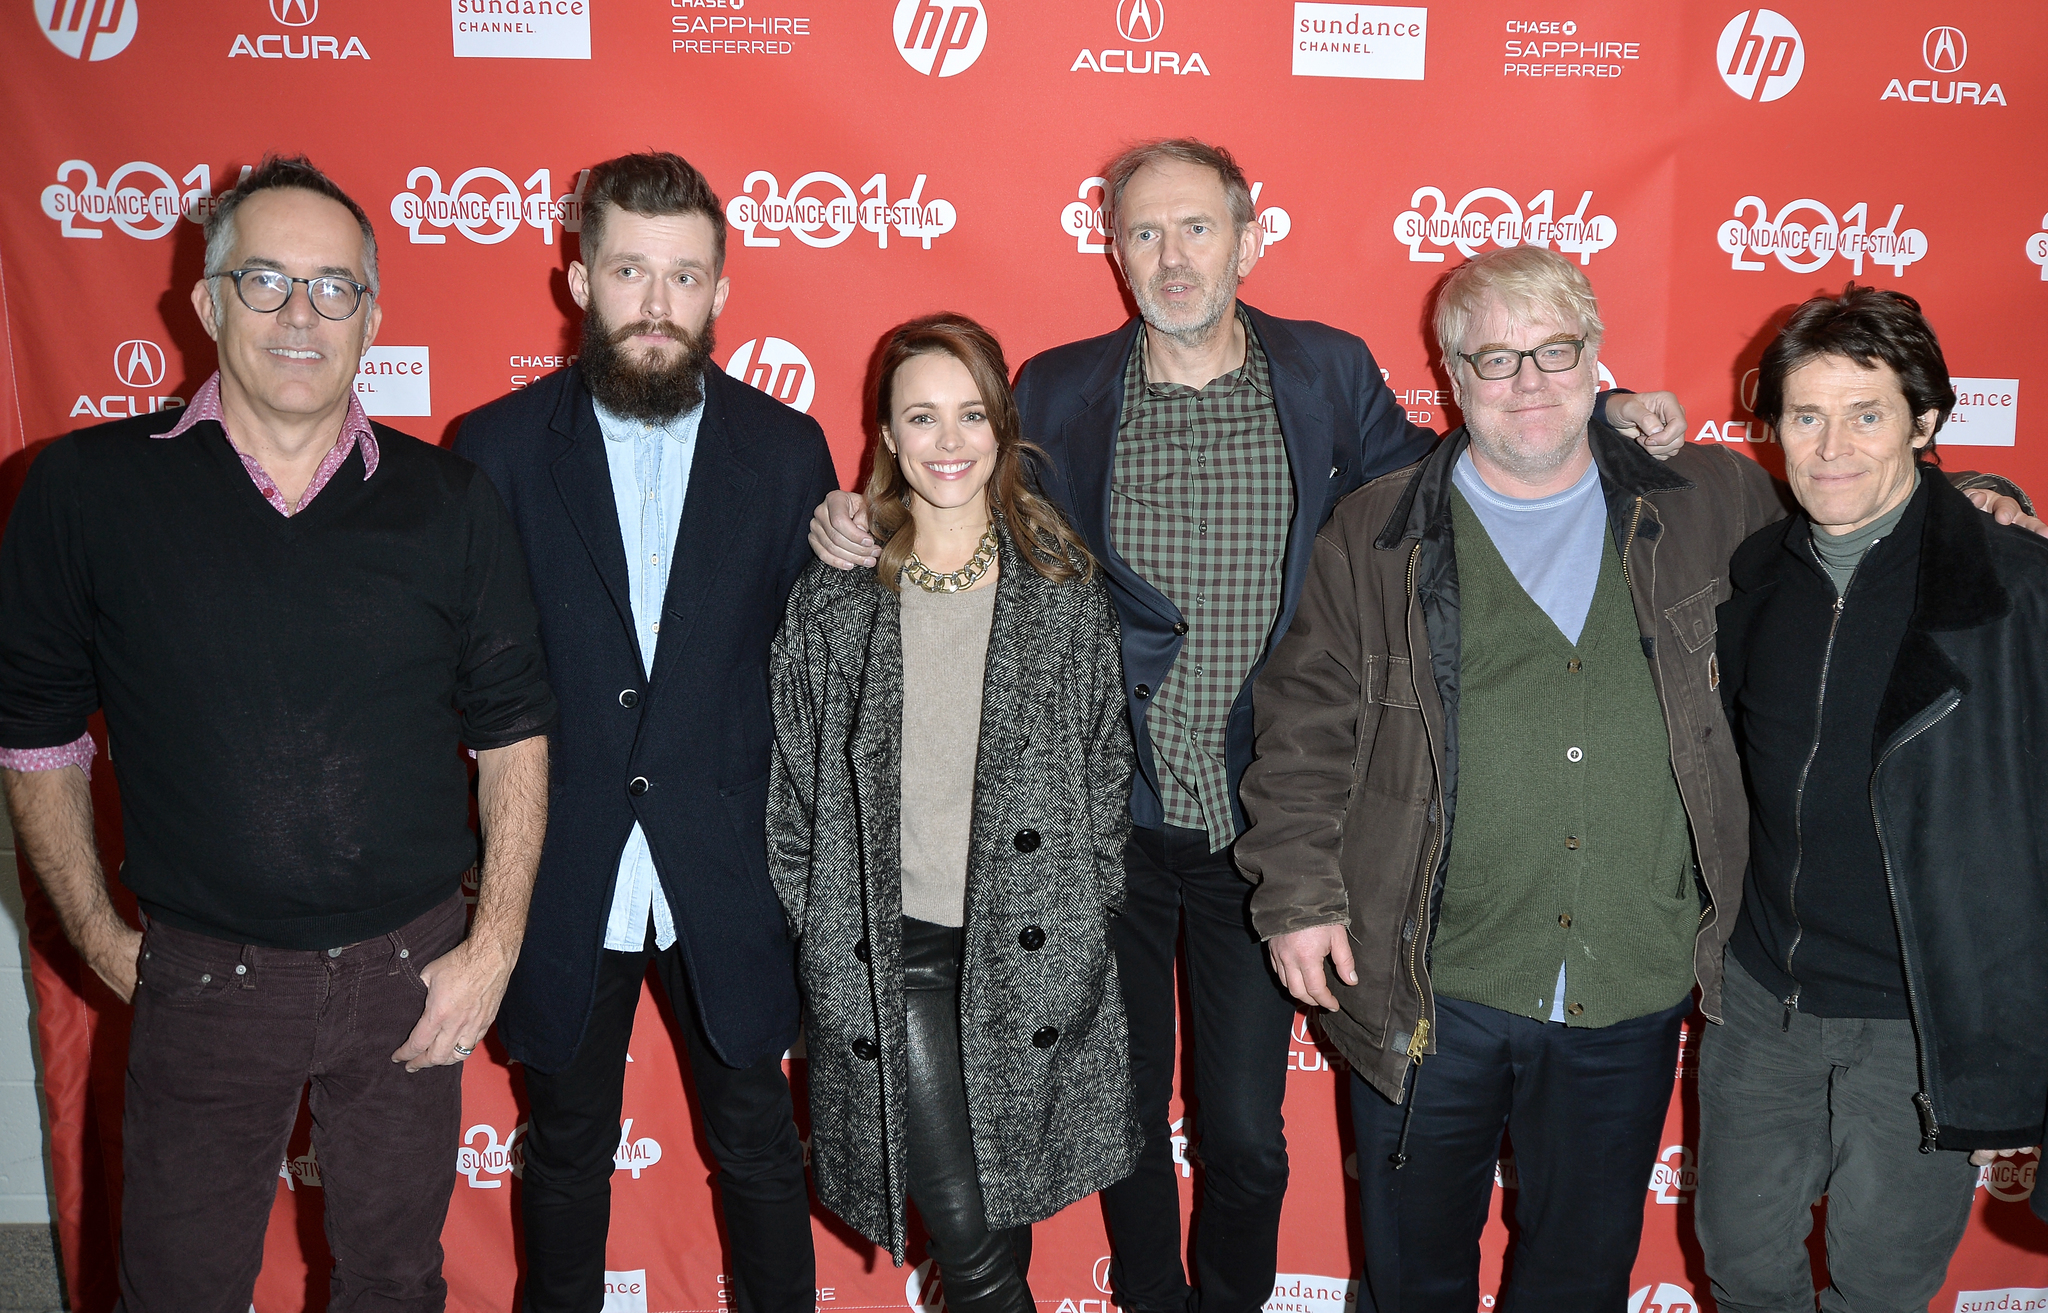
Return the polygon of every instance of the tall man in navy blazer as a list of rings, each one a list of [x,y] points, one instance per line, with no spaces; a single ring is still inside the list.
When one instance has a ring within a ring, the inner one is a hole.
[[[524,1173],[525,1310],[599,1310],[628,1039],[649,963],[673,1004],[718,1172],[734,1307],[744,1313],[811,1313],[815,1297],[808,1196],[782,1059],[800,1019],[791,942],[766,870],[765,811],[772,728],[767,696],[769,645],[801,567],[807,513],[838,481],[819,425],[712,366],[712,326],[725,301],[723,209],[700,173],[678,156],[626,155],[591,169],[570,293],[586,313],[579,362],[478,411],[465,422],[456,446],[495,481],[522,535],[561,711],[552,807],[524,950],[499,1016],[500,1033],[524,1068],[531,1109]]]
[[[1133,1073],[1145,1143],[1137,1173],[1103,1193],[1118,1301],[1131,1313],[1253,1313],[1272,1295],[1287,1162],[1281,1115],[1293,1005],[1268,968],[1247,913],[1250,889],[1232,862],[1232,843],[1245,824],[1236,791],[1253,750],[1252,681],[1294,614],[1316,535],[1338,500],[1370,479],[1418,461],[1438,436],[1409,422],[1359,337],[1317,322],[1278,319],[1237,301],[1238,285],[1258,261],[1261,237],[1244,174],[1226,152],[1194,140],[1137,145],[1106,167],[1105,228],[1140,315],[1112,334],[1048,350],[1022,367],[1015,392],[1026,434],[1051,457],[1042,481],[1103,564],[1122,625],[1124,671],[1138,750],[1125,908],[1114,935],[1131,1025]],[[1167,1115],[1176,1053],[1175,945],[1184,928],[1193,1056],[1194,1133],[1207,1179],[1194,1251],[1197,1298],[1181,1265],[1179,1202]],[[1609,394],[1607,418],[1668,455],[1683,439],[1683,415],[1669,394]],[[845,566],[874,558],[856,503],[839,493],[818,510],[811,538],[819,556]]]

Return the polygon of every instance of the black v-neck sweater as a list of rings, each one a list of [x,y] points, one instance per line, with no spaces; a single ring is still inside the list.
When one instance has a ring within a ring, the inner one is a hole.
[[[461,745],[495,749],[548,731],[556,715],[516,531],[490,483],[466,460],[379,424],[380,465],[367,481],[360,446],[300,513],[287,519],[264,500],[217,422],[203,421],[175,439],[156,438],[178,420],[173,410],[80,431],[56,442],[35,461],[0,546],[0,748],[49,748],[78,738],[94,710],[104,710],[122,803],[126,860],[120,875],[151,916],[184,929],[242,943],[298,949],[335,947],[394,930],[452,894],[476,855]]]

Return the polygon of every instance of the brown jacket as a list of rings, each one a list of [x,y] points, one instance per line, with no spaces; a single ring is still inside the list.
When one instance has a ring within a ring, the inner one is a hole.
[[[1434,1049],[1428,952],[1456,810],[1460,625],[1458,580],[1450,517],[1451,471],[1469,439],[1460,428],[1417,465],[1375,481],[1343,500],[1321,532],[1297,615],[1255,685],[1257,753],[1241,788],[1250,829],[1236,844],[1236,859],[1255,889],[1251,914],[1261,939],[1326,923],[1348,926],[1360,983],[1330,981],[1343,1010],[1322,1016],[1326,1033],[1358,1073],[1396,1103],[1404,1097],[1408,1068]],[[1694,958],[1705,1013],[1718,1020],[1723,948],[1733,927],[1747,861],[1748,818],[1740,767],[1718,694],[1716,606],[1728,597],[1729,556],[1750,533],[1786,515],[1777,486],[1758,464],[1718,447],[1687,446],[1662,465],[1596,421],[1590,436],[1616,541],[1669,732],[1671,763],[1689,819],[1697,867],[1711,901],[1702,914]]]

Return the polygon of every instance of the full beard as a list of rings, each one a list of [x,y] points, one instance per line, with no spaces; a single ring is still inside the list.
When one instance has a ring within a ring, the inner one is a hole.
[[[1133,294],[1148,328],[1172,339],[1184,347],[1194,348],[1206,343],[1235,303],[1237,282],[1232,276],[1206,288],[1197,279],[1187,275],[1169,275],[1162,272],[1154,276],[1144,288],[1133,287]],[[1196,306],[1175,312],[1159,298],[1159,291],[1167,282],[1184,282],[1202,291],[1202,298]],[[1188,322],[1174,323],[1171,316],[1176,313],[1193,318]]]
[[[714,348],[714,324],[709,320],[695,336],[672,321],[637,321],[613,330],[593,307],[585,317],[580,368],[594,398],[615,414],[653,424],[667,423],[695,408],[703,400],[703,378]],[[685,350],[673,358],[648,358],[623,346],[632,336],[656,333],[681,343]]]

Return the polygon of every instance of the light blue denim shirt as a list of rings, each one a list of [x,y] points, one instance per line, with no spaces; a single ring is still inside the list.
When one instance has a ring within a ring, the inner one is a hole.
[[[594,406],[603,437],[628,569],[632,615],[644,672],[651,675],[665,594],[703,408],[702,404],[661,426],[612,414],[601,403]],[[643,949],[650,915],[654,923],[656,947],[667,950],[676,940],[673,918],[661,888],[644,831],[637,821],[622,852],[603,947],[631,953]]]

